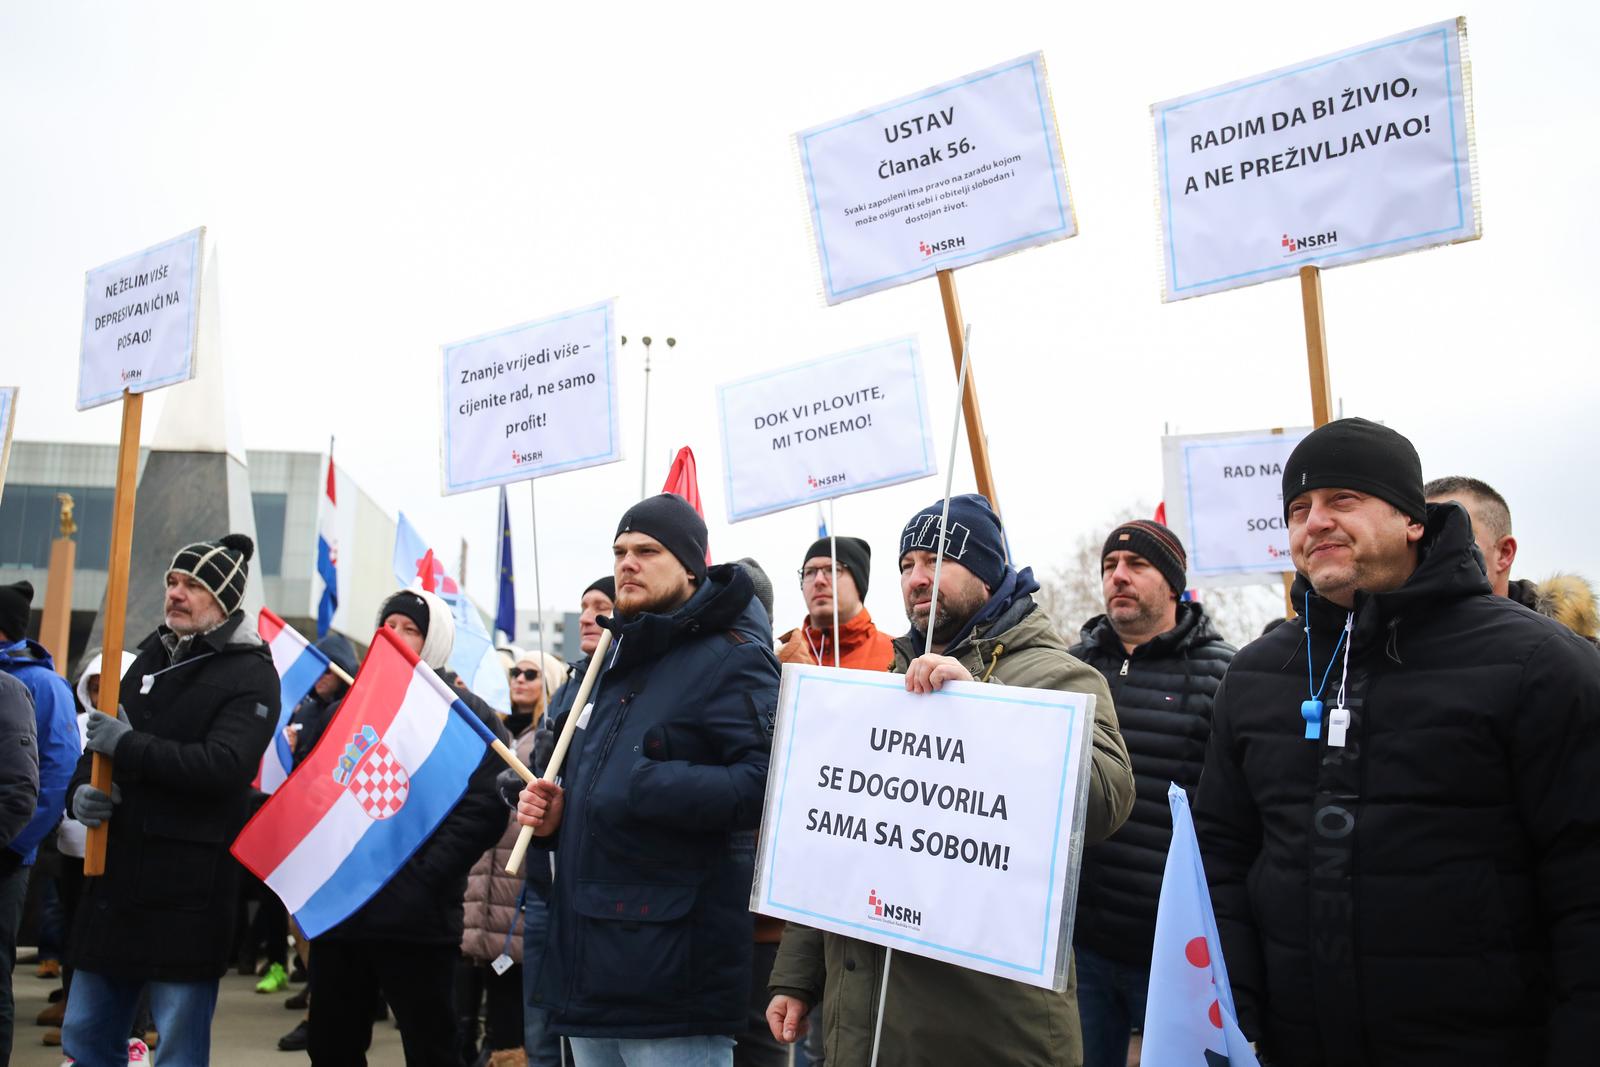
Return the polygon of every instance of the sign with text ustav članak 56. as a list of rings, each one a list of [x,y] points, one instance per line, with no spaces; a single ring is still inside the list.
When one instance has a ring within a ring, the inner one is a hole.
[[[826,300],[830,305],[962,266],[1075,235],[1076,225],[1042,53],[1037,52],[795,134]]]
[[[1465,20],[1449,20],[1258,76],[1153,105],[1166,300],[1172,301],[1293,275],[1304,265],[1331,267],[1479,237],[1469,83],[1464,63]]]

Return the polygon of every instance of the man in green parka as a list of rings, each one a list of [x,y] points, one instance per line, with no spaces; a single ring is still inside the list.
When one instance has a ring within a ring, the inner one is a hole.
[[[941,542],[941,500],[917,513],[902,531],[899,561],[902,591],[912,632],[895,641],[894,671],[905,675],[907,690],[928,694],[950,681],[969,681],[1094,694],[1095,723],[1085,826],[1087,843],[1108,838],[1127,818],[1134,800],[1133,776],[1108,689],[1101,674],[1068,654],[1067,644],[1030,595],[1039,588],[1028,568],[1018,572],[1006,563],[1001,524],[984,496],[972,494],[953,497]],[[1083,1061],[1074,974],[1061,994],[902,952],[891,967],[878,1063],[883,1067],[996,1064],[1018,1067],[1079,1067]],[[768,984],[773,994],[767,1018],[778,1040],[795,1041],[816,1021],[807,1016],[820,1001],[828,1067],[866,1067],[870,1059],[884,959],[883,947],[789,924]],[[936,552],[942,552],[931,655],[925,653]]]

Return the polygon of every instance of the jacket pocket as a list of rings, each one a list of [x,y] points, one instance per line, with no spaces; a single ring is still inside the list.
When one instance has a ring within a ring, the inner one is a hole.
[[[690,989],[693,960],[693,911],[698,891],[697,886],[677,884],[647,884],[588,880],[578,882],[572,908],[582,919],[583,940],[574,991],[579,1000],[601,1000],[611,1005],[667,1005]]]
[[[203,912],[209,910],[214,897],[217,866],[226,844],[224,834],[216,827],[169,816],[149,816],[143,822],[143,839],[139,844],[137,871],[133,895],[139,905],[159,909]]]

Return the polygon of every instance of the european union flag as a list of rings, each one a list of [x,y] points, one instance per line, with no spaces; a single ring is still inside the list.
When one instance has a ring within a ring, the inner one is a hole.
[[[499,496],[500,533],[498,590],[495,628],[505,634],[508,641],[515,641],[517,635],[512,544],[506,490],[502,485]]]

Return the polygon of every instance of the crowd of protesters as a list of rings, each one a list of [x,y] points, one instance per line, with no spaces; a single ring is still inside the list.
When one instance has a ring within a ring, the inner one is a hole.
[[[1505,498],[1471,477],[1423,479],[1421,458],[1399,432],[1346,418],[1307,435],[1282,472],[1296,617],[1236,650],[1188,590],[1186,548],[1167,526],[1140,519],[1109,530],[1100,556],[1104,614],[1054,621],[1034,598],[1039,583],[1010,559],[1001,519],[981,495],[932,502],[878,548],[897,568],[908,628],[894,637],[864,607],[875,552],[869,536],[823,537],[796,555],[805,618],[775,636],[770,579],[754,560],[710,565],[705,522],[682,498],[662,493],[626,509],[612,539],[613,570],[583,589],[574,662],[507,645],[509,708],[493,709],[446,668],[455,635],[450,608],[429,592],[396,590],[377,617],[538,775],[570,717],[579,716],[558,779],[527,782],[487,751],[454,807],[386,885],[342,922],[308,942],[274,895],[230,858],[228,846],[264,798],[251,785],[279,721],[279,677],[241,601],[254,546],[237,533],[183,546],[167,570],[163,624],[122,654],[119,714],[96,710],[105,654],[84,656],[75,693],[27,630],[33,590],[23,581],[0,588],[0,1061],[15,1039],[11,977],[29,877],[46,883],[62,924],[61,995],[38,1020],[73,1063],[118,1066],[153,1044],[160,1062],[207,1063],[221,974],[239,964],[303,1015],[279,1046],[330,1067],[365,1063],[374,1022],[393,1013],[408,1064],[615,1067],[807,1063],[904,1065],[1006,1063],[1122,1067],[1144,1018],[1157,906],[1171,828],[1167,784],[1189,791],[1241,1025],[1266,1065],[1534,1066],[1588,1063],[1600,1041],[1600,810],[1600,669],[1593,590],[1571,574],[1536,583],[1511,577],[1518,546]],[[958,681],[1062,690],[1096,697],[1071,981],[1057,993],[906,953],[887,972],[881,946],[752,914],[748,906],[782,663],[896,672],[915,695]],[[357,651],[335,634],[318,644],[334,665],[292,713],[283,740],[299,761],[312,751],[341,704]],[[84,834],[107,827],[105,874],[83,877]],[[575,697],[607,630],[611,636],[584,707]],[[520,875],[504,868],[523,827],[534,840]],[[109,791],[90,781],[96,754],[113,761]],[[33,874],[41,843],[60,857],[48,877]]]

